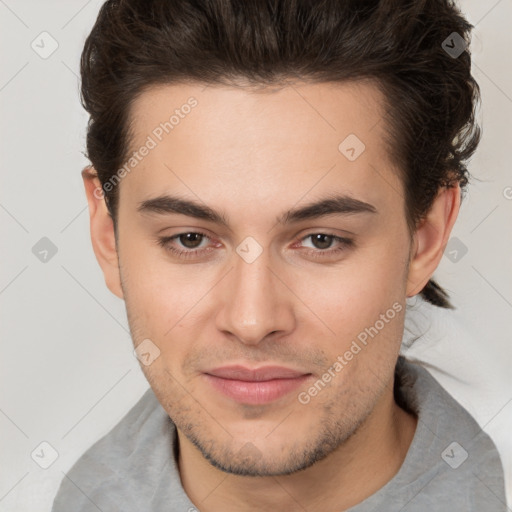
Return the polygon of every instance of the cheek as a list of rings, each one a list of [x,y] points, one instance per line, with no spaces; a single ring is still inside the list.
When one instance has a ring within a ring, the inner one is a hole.
[[[399,348],[403,334],[405,306],[406,269],[404,260],[397,255],[402,249],[381,244],[361,252],[358,258],[354,255],[336,268],[319,270],[315,272],[302,272],[294,276],[294,290],[309,309],[304,308],[303,318],[297,322],[305,329],[311,329],[311,337],[317,337],[319,345],[324,337],[324,351],[329,354],[330,363],[334,363],[338,357],[345,354],[351,368],[350,374],[356,369],[361,361],[365,360],[370,364],[370,360],[393,360]],[[324,336],[317,336],[320,331]],[[313,318],[312,311],[317,317]]]
[[[123,283],[132,298],[141,309],[149,309],[163,311],[171,310],[177,313],[195,299],[196,301],[201,290],[197,287],[201,282],[197,276],[197,266],[186,264],[176,264],[155,241],[140,235],[133,234],[120,245],[120,255]]]
[[[199,279],[193,265],[175,265],[166,260],[163,249],[152,247],[152,241],[136,240],[134,236],[131,240],[125,240],[119,248],[122,284],[131,328],[136,343],[145,338],[153,339],[162,351],[167,351],[171,345],[168,340],[173,340],[172,347],[175,352],[180,350],[176,333],[182,328],[181,324],[186,323],[189,330],[194,328],[194,318],[197,313],[195,308],[203,295],[208,291],[208,281]]]
[[[335,267],[313,267],[296,271],[290,280],[297,295],[320,316],[331,319],[335,324],[358,323],[377,317],[397,301],[404,302],[405,295],[407,270],[403,247],[387,247],[383,243],[374,245],[352,255]]]

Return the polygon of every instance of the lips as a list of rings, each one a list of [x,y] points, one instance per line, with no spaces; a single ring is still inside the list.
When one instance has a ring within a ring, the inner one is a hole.
[[[283,367],[273,366],[262,367],[257,369],[248,369],[242,366],[229,366],[208,371],[207,373],[216,377],[227,379],[246,381],[250,382],[259,381],[266,381],[276,379],[287,379],[300,377],[306,373]]]
[[[276,366],[269,366],[252,369],[237,365],[218,368],[210,370],[204,373],[204,377],[214,390],[235,401],[246,404],[260,405],[278,400],[291,392],[310,378],[312,374],[288,368]]]

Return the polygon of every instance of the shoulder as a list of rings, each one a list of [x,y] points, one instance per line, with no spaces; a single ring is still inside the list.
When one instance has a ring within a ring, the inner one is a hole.
[[[400,393],[407,406],[418,415],[418,425],[410,456],[423,468],[422,474],[424,478],[432,479],[416,499],[415,504],[423,499],[444,498],[451,496],[454,501],[465,505],[467,511],[479,510],[479,506],[486,510],[504,510],[505,497],[503,465],[495,443],[463,406],[445,390],[426,368],[419,364],[400,358],[397,364],[397,383],[400,387]]]
[[[143,501],[146,496],[151,494],[163,471],[171,459],[172,455],[173,437],[175,433],[174,425],[156,398],[152,390],[150,388],[112,430],[94,444],[81,456],[62,480],[54,502],[52,512],[62,512],[72,510],[81,512],[102,510],[104,512],[122,510],[136,510],[137,505],[133,500],[135,495]],[[125,489],[136,485],[137,491],[129,496]],[[125,505],[126,500],[130,501]]]

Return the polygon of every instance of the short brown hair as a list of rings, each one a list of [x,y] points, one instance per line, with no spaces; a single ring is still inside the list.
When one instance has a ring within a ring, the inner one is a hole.
[[[401,171],[405,192],[406,216],[411,234],[429,210],[440,188],[460,184],[463,193],[468,181],[467,162],[480,141],[480,131],[475,119],[475,109],[480,96],[478,85],[471,74],[471,61],[468,48],[456,57],[445,51],[444,42],[468,45],[471,27],[452,0],[264,0],[256,2],[245,0],[108,0],[102,7],[84,48],[81,59],[82,103],[90,116],[87,135],[87,153],[103,186],[123,165],[129,154],[130,144],[129,109],[136,97],[151,85],[184,82],[214,83],[232,85],[241,79],[253,85],[278,85],[288,78],[321,82],[370,79],[376,81],[385,96],[392,156]],[[452,307],[444,290],[432,278],[420,293],[426,300],[440,307]],[[117,186],[105,194],[106,203],[115,224],[118,198]]]

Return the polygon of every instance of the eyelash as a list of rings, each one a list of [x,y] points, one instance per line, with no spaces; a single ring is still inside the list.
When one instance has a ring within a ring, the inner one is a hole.
[[[183,235],[190,234],[197,234],[207,239],[211,239],[207,234],[200,231],[190,231],[181,233],[167,237],[162,237],[158,239],[158,244],[166,250],[178,257],[187,259],[195,257],[199,253],[210,252],[214,249],[202,249],[180,250],[169,244],[169,243]],[[328,236],[333,238],[333,242],[337,242],[342,245],[336,249],[329,249],[323,250],[319,249],[307,251],[308,255],[314,258],[323,258],[325,255],[330,256],[340,253],[354,246],[354,240],[347,238],[338,236],[332,233],[324,232],[315,232],[307,235],[296,241],[295,243],[301,242],[315,235],[319,234]]]

